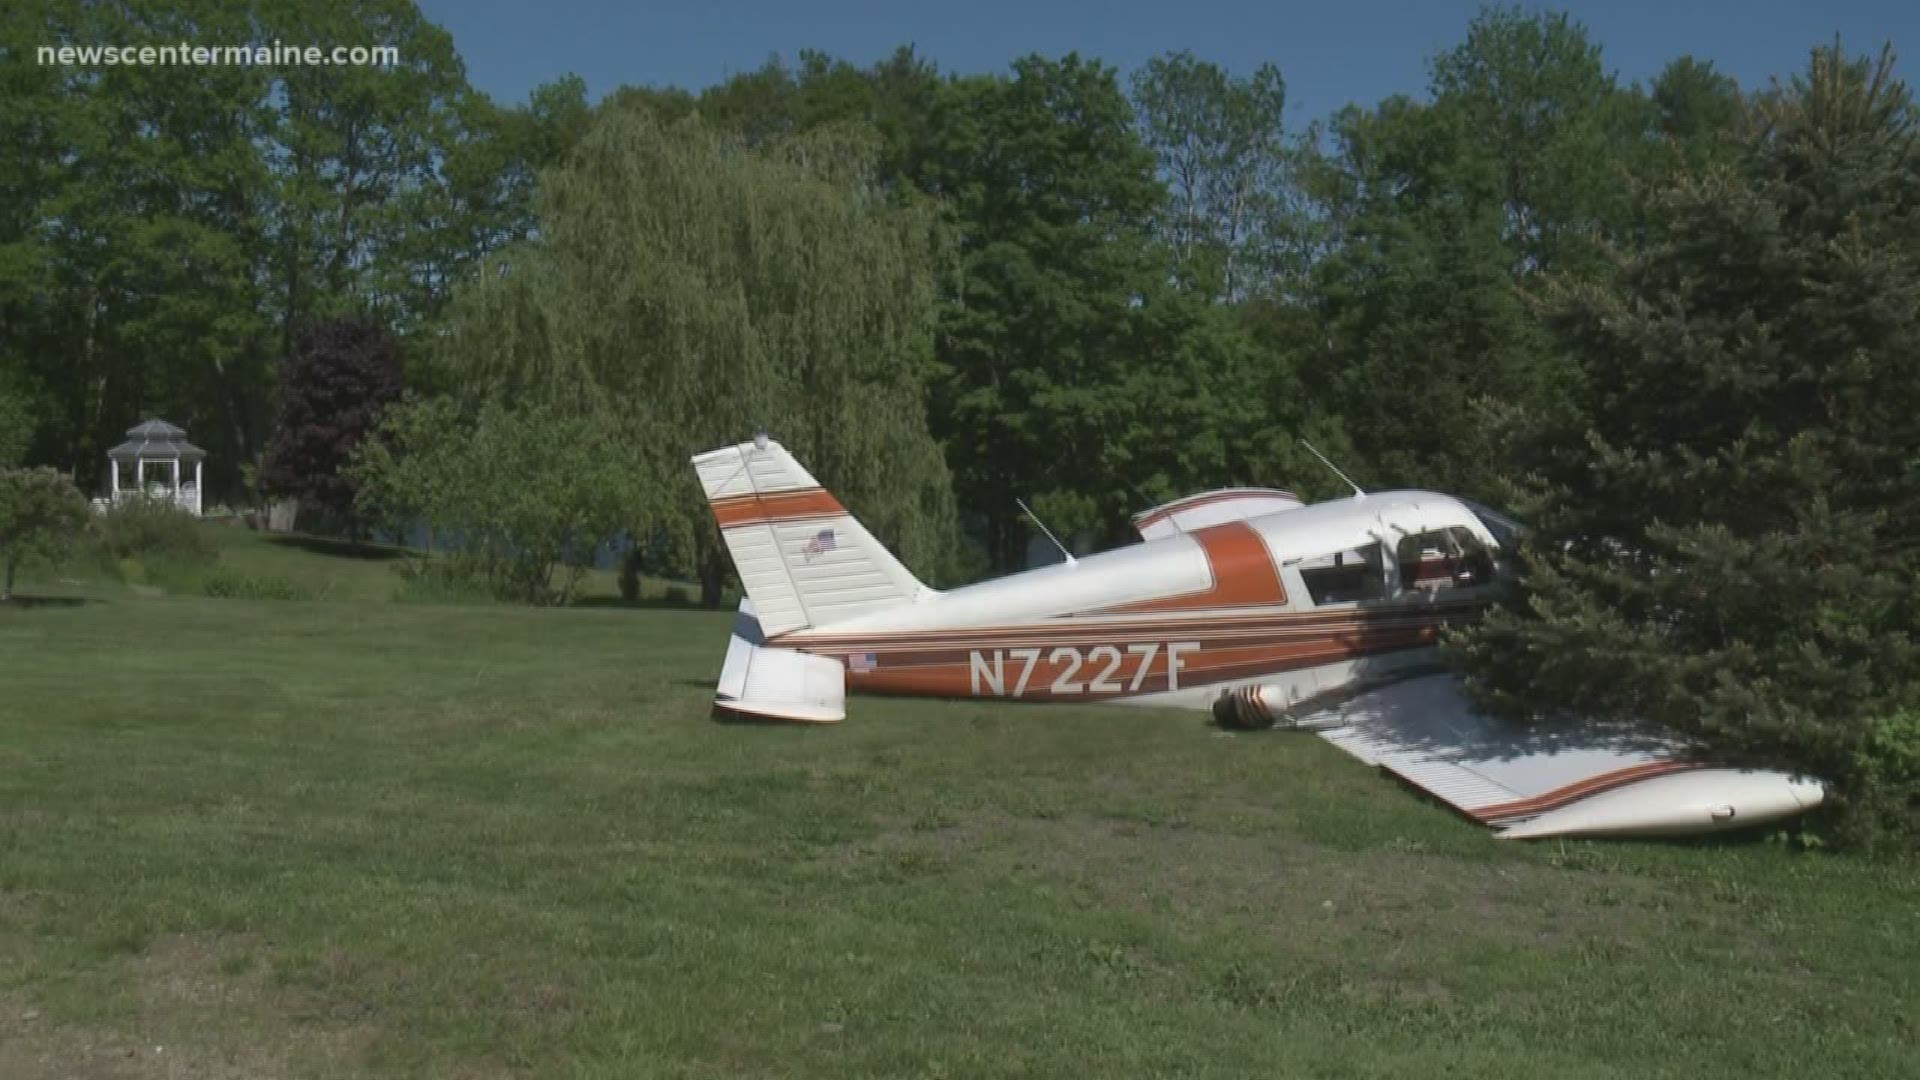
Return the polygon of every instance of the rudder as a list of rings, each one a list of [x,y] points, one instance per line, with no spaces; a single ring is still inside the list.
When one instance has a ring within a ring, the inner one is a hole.
[[[871,611],[913,601],[929,591],[776,441],[756,440],[703,453],[691,459],[765,635],[772,637],[792,630],[832,624]]]

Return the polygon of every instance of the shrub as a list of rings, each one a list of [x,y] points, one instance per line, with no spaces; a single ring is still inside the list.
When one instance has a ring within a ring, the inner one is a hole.
[[[396,602],[440,604],[481,603],[519,597],[505,596],[480,560],[468,554],[452,553],[425,559],[406,560],[394,565],[403,582],[393,597]]]
[[[320,598],[321,594],[308,587],[275,575],[251,575],[220,568],[209,575],[201,582],[201,592],[208,597],[232,599],[306,601]]]
[[[89,511],[85,501],[66,476],[50,468],[29,469],[0,469],[0,600],[10,600],[16,568],[27,558],[37,556],[56,557],[80,533]]]
[[[448,399],[416,399],[388,409],[379,437],[363,443],[350,469],[360,486],[359,503],[371,518],[397,530],[423,521],[439,535],[460,537],[457,556],[421,569],[422,575],[442,575],[465,591],[472,579],[482,580],[490,597],[536,603],[568,603],[599,546],[637,517],[642,493],[627,440],[605,419],[572,417],[541,407],[510,409],[490,403],[469,417]]]
[[[107,560],[115,562],[131,558],[149,562],[159,558],[187,564],[211,564],[217,556],[217,548],[192,515],[163,500],[132,498],[116,504],[94,519],[94,534],[96,545]]]
[[[1829,818],[1836,838],[1845,846],[1865,850],[1910,848],[1920,843],[1920,710],[1907,709],[1871,723],[1851,758],[1847,781]]]

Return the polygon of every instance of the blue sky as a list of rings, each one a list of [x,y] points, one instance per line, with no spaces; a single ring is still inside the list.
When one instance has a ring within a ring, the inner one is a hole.
[[[1289,85],[1288,126],[1297,128],[1353,100],[1370,104],[1391,93],[1422,91],[1427,57],[1457,42],[1480,4],[1472,0],[1398,3],[1183,0],[1048,3],[1037,0],[987,0],[919,6],[873,0],[711,0],[707,2],[596,3],[578,0],[419,0],[428,17],[451,32],[473,83],[504,102],[519,102],[534,86],[572,71],[584,77],[593,100],[623,84],[701,88],[760,65],[769,55],[815,48],[865,65],[910,42],[945,71],[1001,71],[1018,55],[1077,51],[1129,70],[1154,54],[1184,48],[1241,73],[1269,59],[1280,67]],[[1750,88],[1803,68],[1809,47],[1841,33],[1851,52],[1875,51],[1888,39],[1905,52],[1899,70],[1910,83],[1920,76],[1920,2],[1884,0],[1827,3],[1781,0],[1620,0],[1616,2],[1539,5],[1572,12],[1604,47],[1606,63],[1626,81],[1649,79],[1672,57],[1688,53],[1709,60]]]

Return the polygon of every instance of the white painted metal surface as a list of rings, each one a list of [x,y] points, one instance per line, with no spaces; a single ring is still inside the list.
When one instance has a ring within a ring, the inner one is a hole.
[[[1670,836],[1703,834],[1775,822],[1816,808],[1824,800],[1824,788],[1815,781],[1766,770],[1700,769],[1649,778],[1591,796],[1502,829],[1497,835],[1511,840],[1560,836]]]
[[[1131,546],[939,593],[924,586],[776,442],[759,439],[696,456],[694,463],[748,594],[723,666],[716,707],[742,715],[815,722],[841,719],[846,686],[882,692],[1088,700],[1207,709],[1227,693],[1242,693],[1252,719],[1312,728],[1336,747],[1407,781],[1508,837],[1697,833],[1779,819],[1819,804],[1820,784],[1780,773],[1717,768],[1684,759],[1678,748],[1624,727],[1532,728],[1504,725],[1472,710],[1451,676],[1408,677],[1433,662],[1436,633],[1488,603],[1492,573],[1423,575],[1418,557],[1429,535],[1460,529],[1494,554],[1502,546],[1475,509],[1450,496],[1424,491],[1377,492],[1303,507],[1283,492],[1251,488],[1205,493],[1136,516],[1146,540]],[[1366,560],[1366,589],[1342,581],[1341,560]]]
[[[844,718],[844,670],[837,660],[800,652],[756,645],[739,636],[732,637],[718,686],[716,707],[746,717],[812,723],[834,723]]]
[[[1819,783],[1778,772],[1697,767],[1681,759],[1675,747],[1627,730],[1526,728],[1507,725],[1473,711],[1451,676],[1437,675],[1407,681],[1360,694],[1339,710],[1343,725],[1320,732],[1321,737],[1367,763],[1388,771],[1514,839],[1559,836],[1649,836],[1691,834],[1749,826],[1801,813],[1818,805],[1824,794]]]
[[[1298,508],[1305,504],[1293,493],[1276,489],[1258,488],[1230,488],[1205,492],[1175,500],[1133,515],[1132,520],[1142,540],[1154,540],[1230,521],[1244,520]]]
[[[693,461],[709,501],[749,507],[764,496],[794,500],[816,492],[819,512],[797,520],[751,520],[751,513],[734,525],[722,519],[722,532],[748,595],[755,601],[761,626],[769,636],[804,627],[838,623],[878,609],[897,606],[929,591],[862,525],[819,488],[818,483],[777,441],[764,443],[747,442],[697,456]]]

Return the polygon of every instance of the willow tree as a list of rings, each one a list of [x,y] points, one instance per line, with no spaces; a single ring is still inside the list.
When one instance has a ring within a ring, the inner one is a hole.
[[[691,118],[664,124],[644,109],[605,109],[566,164],[544,175],[537,198],[538,236],[489,260],[478,279],[455,297],[442,354],[448,374],[465,395],[548,406],[615,419],[627,431],[628,464],[651,494],[648,520],[634,523],[635,536],[663,538],[677,563],[700,574],[707,600],[716,601],[727,564],[688,461],[691,454],[765,431],[784,442],[911,566],[938,577],[951,565],[955,514],[948,471],[926,424],[924,385],[931,369],[936,235],[930,214],[897,205],[873,179],[871,148],[852,134],[832,129],[747,148]]]

